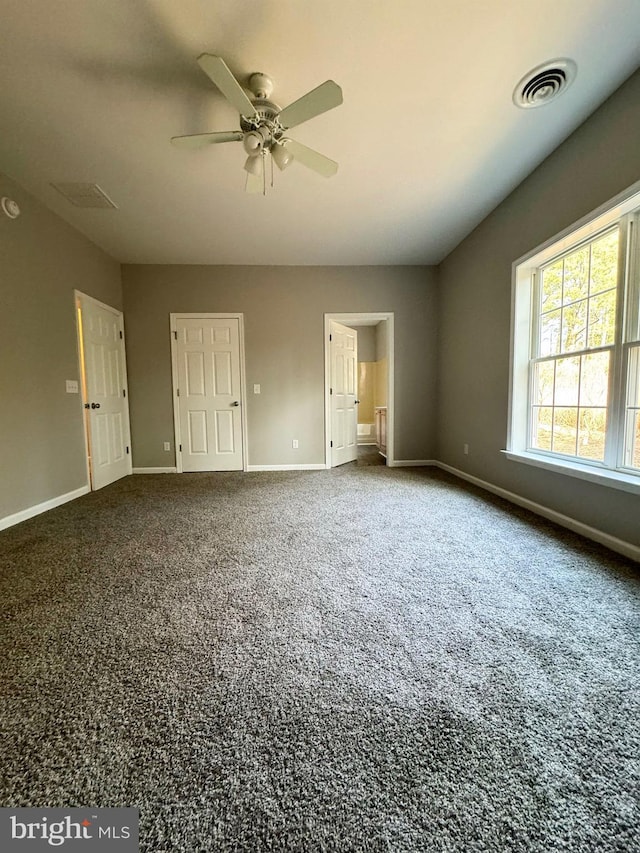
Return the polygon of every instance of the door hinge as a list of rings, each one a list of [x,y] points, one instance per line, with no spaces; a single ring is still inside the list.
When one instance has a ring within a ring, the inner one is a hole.
[[[123,389],[123,397],[127,398],[126,397],[126,389]]]
[[[332,340],[332,336],[330,333],[329,338],[330,343]]]
[[[330,441],[330,446],[332,449],[333,445],[333,441]]]
[[[176,390],[176,394],[179,398],[180,395],[180,391],[178,387]]]
[[[130,449],[128,445],[126,448],[126,453],[128,454],[130,453]]]
[[[174,339],[177,340],[178,338],[177,330],[176,329],[173,333],[174,335]]]
[[[330,388],[330,395],[333,395],[333,390],[334,389]]]
[[[182,446],[180,443],[179,447],[179,451],[182,452]]]
[[[123,339],[123,333],[120,329],[119,334],[120,339]]]

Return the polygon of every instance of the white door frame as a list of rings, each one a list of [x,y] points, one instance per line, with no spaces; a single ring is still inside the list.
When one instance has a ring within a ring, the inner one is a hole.
[[[183,473],[182,455],[179,449],[181,445],[178,394],[177,333],[177,326],[176,321],[182,319],[237,319],[239,323],[240,377],[241,419],[242,441],[242,470],[246,472],[248,468],[248,454],[246,404],[245,350],[244,339],[244,313],[227,312],[221,313],[193,312],[185,313],[172,313],[170,315],[171,360],[172,366],[172,393],[174,424],[174,447],[177,473]]]
[[[74,289],[74,311],[76,326],[76,333],[78,364],[78,371],[80,379],[80,394],[82,401],[83,432],[85,443],[85,455],[87,478],[87,485],[92,491],[94,488],[90,460],[89,430],[85,406],[88,402],[83,346],[83,339],[79,313],[79,307],[83,301],[87,301],[117,316],[122,337],[123,379],[126,403],[125,414],[128,454],[128,475],[132,475],[132,450],[130,420],[128,379],[126,361],[126,340],[124,334],[124,317],[123,312],[81,291]]]
[[[331,365],[329,341],[330,327],[330,321],[333,320],[356,329],[360,326],[369,326],[374,325],[383,320],[387,320],[387,360],[388,364],[387,397],[387,466],[394,466],[394,312],[355,312],[351,313],[325,313],[324,318],[325,390],[325,468],[331,469],[331,404],[330,397],[331,375]]]

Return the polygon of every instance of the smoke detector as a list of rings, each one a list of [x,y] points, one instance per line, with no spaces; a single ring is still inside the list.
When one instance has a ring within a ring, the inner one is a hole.
[[[577,64],[572,59],[555,59],[536,67],[520,80],[513,93],[513,101],[516,106],[527,109],[542,106],[548,104],[566,90],[575,78],[577,71]]]
[[[18,204],[14,200],[7,197],[2,197],[0,201],[0,205],[2,209],[6,216],[12,219],[16,219],[20,214],[20,209]]]

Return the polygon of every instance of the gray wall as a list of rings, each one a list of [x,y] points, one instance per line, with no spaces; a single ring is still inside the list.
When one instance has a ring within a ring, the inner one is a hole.
[[[256,383],[261,384],[261,395],[248,394],[248,441],[250,465],[313,464],[324,463],[324,358],[323,337],[324,313],[395,311],[396,459],[432,458],[435,444],[435,270],[424,267],[322,267],[156,266],[124,265],[123,278],[134,467],[173,466],[175,454],[162,452],[163,441],[173,441],[169,312],[243,312],[245,316],[246,372],[248,390]],[[292,450],[292,437],[300,441],[299,451]]]
[[[511,280],[511,263],[640,179],[640,75],[638,71],[451,253],[439,267],[439,348],[437,458],[457,468],[632,543],[640,544],[640,498],[626,493],[506,460],[499,451],[505,447],[507,430]],[[463,456],[463,443],[470,444],[470,456]]]
[[[357,326],[358,340],[358,362],[376,362],[376,326]]]
[[[376,349],[375,360],[378,361],[387,357],[388,339],[387,321],[381,321],[376,327]]]
[[[1,303],[0,330],[0,519],[86,485],[86,466],[81,394],[66,394],[65,379],[79,379],[73,290],[79,289],[117,308],[121,308],[120,265],[8,178],[0,173],[0,196],[9,196],[19,203],[22,213],[18,219],[10,220],[0,213]]]

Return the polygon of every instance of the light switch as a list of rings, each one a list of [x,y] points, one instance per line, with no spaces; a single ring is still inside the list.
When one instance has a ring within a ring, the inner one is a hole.
[[[78,380],[66,380],[66,393],[75,394],[79,393]]]
[[[261,392],[261,388],[260,384],[254,384],[253,389],[254,394],[260,394]]]

